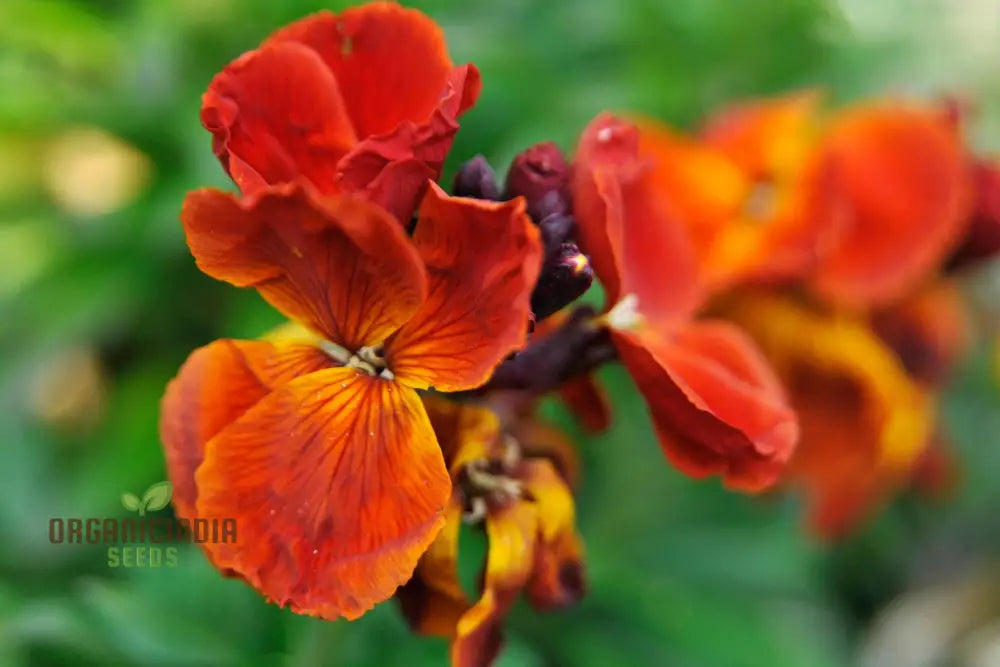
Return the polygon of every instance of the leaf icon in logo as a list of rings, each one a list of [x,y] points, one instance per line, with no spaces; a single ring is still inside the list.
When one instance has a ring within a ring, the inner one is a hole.
[[[135,495],[126,491],[121,496],[122,505],[128,510],[133,511],[141,511],[140,499]]]
[[[142,515],[146,511],[156,511],[162,509],[168,505],[172,496],[172,485],[168,480],[152,485],[145,493],[142,500]]]

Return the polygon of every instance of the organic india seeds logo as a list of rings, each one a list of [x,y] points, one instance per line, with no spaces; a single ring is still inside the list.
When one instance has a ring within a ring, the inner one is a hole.
[[[237,526],[235,518],[206,518],[188,519],[147,515],[164,509],[169,505],[173,490],[170,481],[154,483],[140,496],[127,491],[120,495],[121,503],[126,510],[136,513],[136,517],[118,518],[52,518],[49,522],[49,538],[51,543],[61,545],[102,544],[107,546],[107,565],[112,568],[125,567],[151,568],[174,567],[178,564],[178,543],[219,543],[236,544]]]
[[[125,509],[137,512],[139,516],[144,516],[147,511],[155,511],[165,508],[170,502],[172,495],[172,486],[170,482],[165,481],[153,485],[146,490],[141,500],[134,494],[126,492],[121,495],[121,501]]]

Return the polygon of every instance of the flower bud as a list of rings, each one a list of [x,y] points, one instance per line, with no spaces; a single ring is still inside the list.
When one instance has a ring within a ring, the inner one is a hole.
[[[551,315],[577,299],[589,288],[593,280],[593,271],[588,259],[574,243],[564,243],[546,259],[532,295],[531,304],[536,321]]]
[[[452,189],[455,196],[466,197],[496,201],[500,199],[500,193],[495,177],[495,173],[483,155],[477,155],[460,166],[455,176]]]
[[[569,216],[556,214],[542,219],[538,224],[545,251],[545,256],[549,257],[557,252],[563,244],[570,241],[576,225],[575,220]]]
[[[545,210],[540,210],[543,200],[553,192],[560,198],[564,209],[568,209],[566,192],[570,173],[570,168],[558,147],[553,142],[544,142],[524,150],[515,157],[507,174],[505,198],[524,196],[527,201],[529,214],[536,221],[541,219],[538,213],[549,213],[554,204],[550,199]]]
[[[975,207],[964,238],[947,263],[948,270],[958,270],[995,257],[1000,253],[1000,162],[991,163],[984,161],[975,164],[973,170],[975,193]]]

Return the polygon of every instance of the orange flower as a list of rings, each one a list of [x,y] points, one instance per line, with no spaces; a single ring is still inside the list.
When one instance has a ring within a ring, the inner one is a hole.
[[[202,122],[212,133],[215,153],[245,196],[269,186],[303,179],[321,193],[361,192],[407,223],[429,180],[437,178],[458,126],[455,119],[474,104],[480,91],[479,73],[473,65],[452,67],[440,28],[421,12],[378,1],[336,15],[325,10],[277,31],[258,48],[241,56],[214,78],[203,98]]]
[[[539,452],[551,451],[548,445],[535,443],[528,432],[522,432],[523,441],[503,434],[499,417],[487,408],[435,399],[424,401],[448,457],[449,467],[456,486],[446,513],[445,526],[420,561],[414,578],[399,591],[398,597],[404,613],[414,631],[451,638],[452,663],[457,667],[477,667],[491,664],[502,647],[502,620],[523,589],[536,609],[552,609],[574,603],[582,596],[585,586],[582,562],[582,545],[575,529],[575,510],[570,490],[552,462]],[[489,545],[481,595],[475,603],[470,603],[458,579],[459,530],[463,515],[468,522],[483,521]]]
[[[802,428],[802,440],[788,468],[788,483],[805,491],[810,527],[824,537],[837,537],[851,530],[906,483],[934,433],[935,407],[930,388],[909,376],[903,362],[861,317],[827,314],[778,295],[742,294],[727,308],[727,314],[754,336],[785,384]]]
[[[750,491],[765,488],[776,480],[797,442],[797,423],[775,376],[749,338],[733,325],[719,321],[690,321],[704,297],[704,283],[700,280],[697,247],[687,229],[679,223],[662,190],[662,164],[657,153],[649,150],[645,131],[608,115],[600,115],[586,128],[578,147],[574,178],[574,211],[578,221],[578,239],[606,290],[607,304],[615,304],[599,321],[607,326],[620,356],[647,402],[660,443],[668,458],[680,469],[695,478],[718,473],[729,487]]]
[[[296,612],[330,618],[359,616],[409,578],[418,559],[440,530],[451,487],[440,449],[417,391],[432,386],[447,392],[469,389],[482,384],[505,355],[523,344],[529,316],[529,297],[540,266],[541,244],[520,199],[502,204],[448,197],[433,183],[423,200],[412,240],[386,211],[356,196],[315,197],[311,190],[292,184],[261,190],[242,201],[216,190],[197,190],[186,198],[182,219],[190,248],[203,272],[241,287],[254,287],[271,304],[305,329],[300,335],[265,341],[220,340],[194,352],[165,392],[160,426],[178,514],[188,517],[234,517],[239,525],[237,544],[205,544],[213,564],[243,578],[269,599]]]
[[[652,161],[651,171],[663,206],[690,234],[704,281],[712,292],[743,280],[785,280],[802,276],[814,263],[838,223],[836,206],[824,184],[824,175],[814,150],[819,129],[817,114],[818,94],[809,92],[735,105],[708,119],[700,139],[688,139],[651,120],[639,121],[641,152]]]
[[[824,136],[820,159],[829,176],[829,186],[844,209],[845,222],[820,259],[813,278],[813,286],[825,299],[853,306],[888,303],[904,296],[943,263],[961,237],[970,209],[970,183],[964,151],[957,130],[935,109],[898,103],[862,104],[836,114]]]

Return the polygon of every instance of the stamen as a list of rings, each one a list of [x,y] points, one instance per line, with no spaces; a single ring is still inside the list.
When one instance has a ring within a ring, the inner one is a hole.
[[[638,311],[639,300],[637,295],[633,293],[625,296],[601,318],[610,328],[618,330],[628,330],[636,328],[642,321],[642,316]]]
[[[318,345],[322,351],[335,360],[344,365],[348,365],[350,360],[353,356],[349,350],[335,343],[324,339],[319,341]]]

